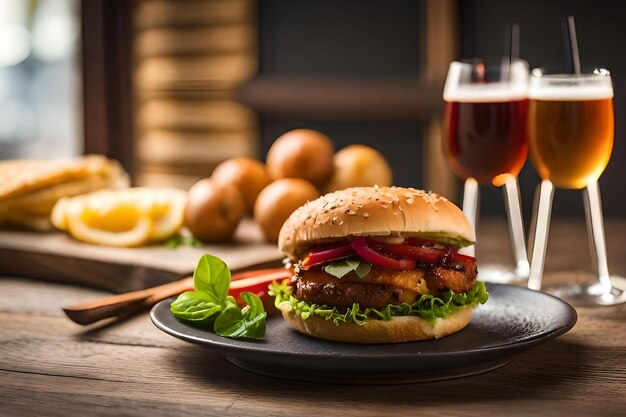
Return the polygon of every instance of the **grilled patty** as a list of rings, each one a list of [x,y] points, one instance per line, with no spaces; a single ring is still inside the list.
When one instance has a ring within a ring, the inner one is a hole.
[[[357,302],[361,307],[381,309],[390,304],[414,303],[420,295],[439,292],[448,289],[457,292],[467,292],[473,287],[477,273],[476,263],[456,263],[454,267],[434,266],[425,266],[406,271],[400,271],[377,267],[373,267],[368,275],[360,279],[353,271],[339,280],[323,271],[301,271],[293,279],[295,286],[295,298],[317,304],[333,306],[340,308],[348,308]]]

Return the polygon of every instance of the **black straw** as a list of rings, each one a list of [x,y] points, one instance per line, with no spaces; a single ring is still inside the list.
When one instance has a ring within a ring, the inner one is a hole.
[[[577,38],[574,17],[572,16],[568,16],[562,19],[562,26],[564,42],[566,46],[565,48],[566,62],[570,68],[570,72],[577,74],[581,74],[581,69]]]
[[[512,24],[507,24],[506,35],[507,42],[505,46],[506,50],[506,54],[510,62],[515,59],[519,59],[519,52],[520,48],[519,43],[519,24],[516,23]]]
[[[500,76],[502,81],[510,81],[511,73],[511,67],[513,60],[519,58],[519,25],[514,23],[515,24],[508,24],[507,22],[505,36],[506,41],[505,46],[505,56],[503,64],[502,71]]]

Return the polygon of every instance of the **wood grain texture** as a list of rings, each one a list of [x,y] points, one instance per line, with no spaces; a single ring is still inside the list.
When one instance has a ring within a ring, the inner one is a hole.
[[[67,320],[60,309],[62,305],[96,299],[104,295],[102,291],[25,279],[4,277],[0,282],[0,415],[11,416],[45,415],[52,416],[94,415],[113,416],[183,415],[188,416],[226,415],[241,416],[358,416],[403,415],[438,416],[497,415],[526,416],[623,416],[626,408],[626,306],[578,309],[579,319],[575,328],[563,337],[522,354],[510,365],[483,375],[434,383],[371,387],[307,383],[268,378],[243,371],[202,347],[188,344],[163,334],[151,324],[147,315],[138,316],[115,325],[83,328]],[[561,268],[590,270],[584,223],[554,222],[546,266],[550,272]],[[480,231],[479,257],[507,260],[508,248],[504,224],[484,224]],[[626,221],[608,221],[609,261],[613,271],[623,273],[626,267],[626,258],[618,241],[626,232]]]
[[[256,42],[255,35],[251,26],[245,23],[220,25],[197,28],[162,28],[145,30],[138,33],[135,40],[135,50],[139,58],[157,56],[180,56],[210,53],[229,53],[249,50],[255,47]]]
[[[136,29],[140,30],[152,28],[171,27],[178,27],[187,28],[197,26],[238,23],[250,19],[254,9],[254,0],[214,0],[210,1],[198,0],[179,2],[175,2],[163,0],[139,0],[134,17],[134,24]]]
[[[310,76],[276,76],[266,75],[257,77],[237,90],[237,100],[259,112],[284,117],[303,117],[324,120],[343,120],[347,121],[376,120],[426,120],[435,115],[439,114],[442,109],[442,102],[440,97],[442,85],[428,81],[401,77],[364,80],[336,77],[317,78]]]
[[[191,273],[201,255],[205,253],[210,253],[223,259],[231,269],[241,269],[254,265],[280,261],[282,256],[273,243],[264,243],[260,230],[251,220],[245,219],[238,228],[233,243],[205,245],[199,248],[184,246],[174,249],[159,245],[137,248],[119,248],[105,247],[81,243],[64,234],[58,233],[48,234],[0,231],[0,275],[15,275],[90,286],[116,292],[126,292],[154,286],[175,280]]]

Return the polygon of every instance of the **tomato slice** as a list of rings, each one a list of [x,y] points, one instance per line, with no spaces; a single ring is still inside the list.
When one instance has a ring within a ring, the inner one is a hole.
[[[257,294],[261,292],[266,291],[269,284],[274,281],[279,281],[290,278],[293,274],[293,272],[287,269],[281,269],[271,273],[266,273],[261,275],[248,277],[232,281],[229,290],[228,294],[236,298],[238,298],[242,292],[251,292]]]
[[[467,262],[469,263],[476,262],[476,258],[468,255],[461,254],[455,251],[454,251],[450,253],[450,259],[454,262]]]
[[[444,250],[434,248],[403,244],[397,245],[385,244],[384,247],[389,251],[398,255],[408,258],[427,263],[441,263],[446,253]]]
[[[408,244],[393,245],[391,244],[380,244],[388,251],[404,257],[427,263],[441,263],[445,261],[460,262],[464,262],[471,263],[476,262],[476,258],[471,256],[460,254],[453,248],[447,248],[447,250],[428,247],[417,246]]]
[[[378,266],[389,269],[406,270],[415,268],[417,261],[429,264],[445,264],[449,262],[476,262],[476,258],[458,253],[456,249],[452,247],[442,249],[434,247],[436,242],[418,238],[407,238],[407,243],[399,244],[393,244],[371,240],[365,237],[358,237],[350,243],[337,243],[316,247],[305,259],[302,264],[304,270],[314,269],[335,260],[357,255],[364,260]]]
[[[361,236],[352,241],[352,247],[362,259],[373,264],[384,268],[400,270],[409,270],[415,268],[416,263],[415,260],[407,258],[402,258],[398,259],[387,256],[377,251],[369,246],[366,238]]]

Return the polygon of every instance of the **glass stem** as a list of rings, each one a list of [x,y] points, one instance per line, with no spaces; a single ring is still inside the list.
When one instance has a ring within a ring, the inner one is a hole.
[[[524,228],[520,196],[520,192],[518,182],[516,176],[510,175],[507,179],[503,188],[505,200],[505,205],[507,212],[509,222],[509,226],[512,243],[512,247],[516,263],[516,267],[515,274],[517,279],[527,279],[529,274],[530,267],[526,248]]]
[[[591,251],[595,267],[597,268],[598,283],[594,286],[590,287],[590,292],[595,293],[594,295],[598,295],[610,293],[612,287],[609,275],[604,227],[599,186],[597,181],[587,184],[585,195],[584,204]]]
[[[535,290],[540,290],[541,288],[545,257],[547,246],[554,190],[554,186],[550,180],[543,180],[540,184],[535,196],[536,202],[536,216],[533,222],[534,230],[532,241],[532,246],[530,270],[528,282],[528,288]]]
[[[464,185],[463,204],[463,212],[468,219],[472,228],[476,235],[476,229],[478,218],[478,209],[479,191],[478,184],[475,178],[469,177],[465,181]],[[471,256],[475,256],[475,245],[472,245],[464,250],[465,253]]]

